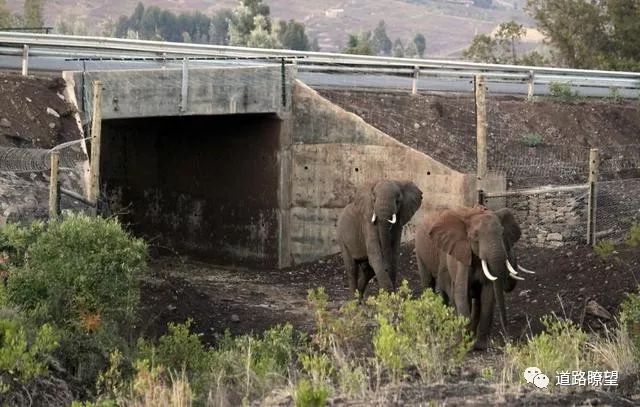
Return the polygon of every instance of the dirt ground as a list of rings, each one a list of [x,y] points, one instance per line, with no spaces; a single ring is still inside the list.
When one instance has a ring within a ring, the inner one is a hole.
[[[616,179],[640,176],[640,139],[640,104],[636,101],[621,101],[614,103],[597,99],[584,99],[569,103],[540,98],[533,103],[511,96],[491,96],[490,89],[487,102],[488,140],[487,145],[489,169],[506,173],[511,186],[522,187],[585,182],[588,171],[588,148],[600,147],[600,179]],[[474,172],[476,168],[476,145],[475,102],[472,94],[419,94],[413,96],[404,92],[393,92],[319,89],[320,94],[343,108],[360,116],[367,122],[407,145],[425,153],[461,172]]]

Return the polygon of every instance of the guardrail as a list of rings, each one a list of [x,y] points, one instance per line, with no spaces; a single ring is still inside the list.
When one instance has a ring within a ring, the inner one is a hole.
[[[477,74],[483,74],[488,80],[499,81],[515,81],[529,84],[529,96],[533,96],[534,84],[547,84],[553,82],[568,82],[575,86],[613,87],[640,90],[640,73],[634,72],[571,69],[497,64],[489,64],[449,60],[402,58],[274,49],[251,48],[204,44],[180,43],[116,38],[6,32],[0,32],[0,55],[23,55],[23,74],[28,63],[28,56],[53,56],[75,58],[155,57],[178,57],[281,58],[294,59],[300,71],[327,73],[372,73],[413,77],[413,91],[419,77],[442,77],[471,78]]]

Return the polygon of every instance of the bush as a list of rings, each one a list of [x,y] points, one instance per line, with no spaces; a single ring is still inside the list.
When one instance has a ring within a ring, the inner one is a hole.
[[[622,96],[620,92],[620,88],[613,86],[609,88],[609,93],[607,98],[610,102],[615,103],[621,103],[622,101]]]
[[[612,240],[602,240],[597,242],[594,248],[595,253],[603,260],[608,259],[615,251],[615,246]]]
[[[620,321],[621,325],[627,332],[630,340],[633,346],[636,362],[640,365],[640,294],[636,293],[627,294],[626,299],[621,303]]]
[[[210,368],[212,361],[211,353],[204,347],[198,335],[190,333],[191,321],[189,320],[183,324],[168,323],[169,333],[159,338],[157,346],[141,339],[138,345],[139,351],[138,362],[146,361],[146,363],[166,369],[168,373],[175,376],[183,372],[188,380],[192,385],[196,394],[204,394],[208,383],[211,379]]]
[[[106,367],[108,353],[115,348],[124,349],[135,321],[139,297],[139,277],[146,267],[146,246],[143,241],[129,236],[116,221],[71,214],[63,220],[50,222],[46,225],[36,223],[27,228],[12,226],[3,230],[2,236],[12,258],[7,283],[6,296],[9,303],[19,307],[37,324],[49,323],[62,333],[58,354],[65,367],[86,390],[93,387],[99,372]]]
[[[564,102],[575,102],[578,98],[578,93],[572,91],[572,87],[570,83],[555,82],[551,82],[549,85],[549,91],[552,97],[560,100]]]
[[[310,380],[301,380],[296,387],[296,395],[295,399],[296,407],[324,407],[327,403],[327,398],[329,397],[330,391],[327,387],[321,384],[312,383]]]
[[[454,310],[443,303],[440,297],[428,289],[417,299],[411,299],[408,285],[405,280],[396,293],[380,293],[377,298],[370,298],[369,303],[374,306],[378,327],[375,331],[373,340],[376,357],[390,372],[393,379],[398,380],[400,372],[410,366],[415,366],[424,382],[441,378],[461,365],[463,359],[472,346],[471,337],[467,330],[468,320],[463,317],[456,316]]]
[[[8,314],[0,316],[0,393],[5,393],[11,390],[14,385],[14,381],[22,385],[35,378],[48,375],[48,363],[51,359],[52,352],[58,347],[58,336],[50,324],[44,324],[36,330],[31,329],[21,319],[18,314]]]
[[[542,136],[538,133],[527,133],[523,138],[523,142],[526,146],[531,147],[537,147],[542,144]]]
[[[549,316],[542,317],[542,322],[546,330],[531,338],[524,344],[520,346],[507,344],[504,355],[505,361],[503,376],[507,382],[520,382],[524,380],[522,374],[527,367],[536,366],[552,380],[556,372],[586,370],[585,365],[589,363],[587,348],[587,334],[570,321],[557,319]],[[550,390],[556,386],[549,386]]]
[[[640,224],[633,224],[630,229],[627,235],[626,244],[631,247],[635,247],[639,245],[640,243]]]

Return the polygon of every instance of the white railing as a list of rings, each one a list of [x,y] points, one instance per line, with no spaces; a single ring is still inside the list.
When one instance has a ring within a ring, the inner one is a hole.
[[[447,60],[403,58],[318,52],[238,47],[204,44],[181,43],[113,38],[8,32],[0,32],[0,55],[22,55],[25,60],[30,56],[54,56],[70,58],[76,58],[195,57],[280,58],[294,58],[301,72],[326,72],[392,74],[413,77],[415,82],[419,77],[442,77],[471,78],[477,74],[482,74],[492,81],[513,81],[529,83],[530,95],[533,90],[533,84],[547,84],[553,82],[566,82],[576,86],[615,87],[636,90],[640,90],[640,72],[589,70],[479,63]]]

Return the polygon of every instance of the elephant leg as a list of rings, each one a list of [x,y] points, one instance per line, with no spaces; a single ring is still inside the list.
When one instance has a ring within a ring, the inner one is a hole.
[[[494,303],[495,301],[492,287],[489,283],[488,285],[484,285],[481,289],[480,299],[478,304],[480,309],[479,314],[479,319],[476,334],[476,341],[474,348],[479,350],[483,350],[487,348],[489,334],[492,323]]]
[[[364,296],[364,294],[369,282],[373,277],[375,273],[372,267],[368,263],[364,263],[360,265],[358,274],[357,285],[358,292],[360,301]]]
[[[456,309],[459,315],[470,318],[470,305],[469,284],[468,280],[469,274],[465,267],[461,265],[457,265],[455,269],[455,275],[453,279],[453,297]]]
[[[476,334],[480,316],[480,311],[481,307],[480,300],[476,298],[477,299],[472,299],[471,308],[470,332],[474,335]]]
[[[342,250],[342,255],[345,266],[345,276],[347,280],[348,288],[351,295],[356,291],[357,285],[357,281],[358,271],[359,267],[357,263],[351,256],[343,245]]]
[[[435,292],[436,290],[436,281],[431,272],[427,268],[419,257],[416,258],[417,262],[419,274],[420,277],[422,290],[430,289]]]

